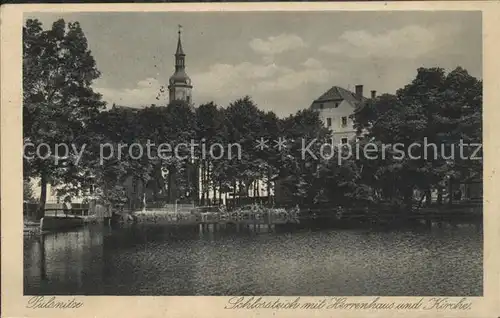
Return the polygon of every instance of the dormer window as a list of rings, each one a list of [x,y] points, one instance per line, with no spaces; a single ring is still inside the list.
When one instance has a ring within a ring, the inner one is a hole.
[[[324,109],[324,104],[322,103],[319,104],[319,109]]]

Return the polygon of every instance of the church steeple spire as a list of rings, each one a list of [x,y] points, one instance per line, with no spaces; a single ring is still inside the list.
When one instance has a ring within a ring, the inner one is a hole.
[[[175,100],[182,100],[191,103],[191,99],[192,87],[191,81],[185,70],[185,54],[182,47],[181,34],[182,27],[183,26],[179,25],[177,47],[175,55],[175,70],[174,74],[170,77],[168,89],[169,89],[169,101],[171,102]]]
[[[181,39],[181,35],[182,27],[180,24],[178,27],[178,39],[177,46],[176,55],[180,55],[185,56],[184,52],[183,51]]]
[[[184,70],[185,66],[185,55],[183,51],[181,39],[181,31],[182,27],[183,26],[179,25],[178,33],[178,37],[177,48],[175,55],[175,70],[178,71]]]

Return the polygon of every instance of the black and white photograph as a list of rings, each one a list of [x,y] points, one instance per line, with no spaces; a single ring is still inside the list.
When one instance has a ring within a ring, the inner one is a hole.
[[[54,12],[24,12],[22,38],[23,295],[32,297],[28,307],[54,306],[58,296],[232,296],[226,308],[267,308],[263,296],[347,296],[459,297],[438,299],[429,307],[470,309],[465,297],[484,297],[483,172],[483,20],[482,11],[369,11],[111,12]],[[352,310],[348,298],[331,298],[326,306]]]

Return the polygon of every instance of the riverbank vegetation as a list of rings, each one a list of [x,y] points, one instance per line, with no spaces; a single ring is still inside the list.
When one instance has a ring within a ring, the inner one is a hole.
[[[248,96],[243,96],[227,105],[220,105],[210,102],[199,105],[177,102],[166,105],[164,101],[137,109],[106,105],[91,86],[100,75],[80,25],[59,20],[45,31],[37,20],[28,20],[23,30],[23,112],[24,142],[74,145],[80,149],[85,145],[85,150],[78,163],[74,157],[59,158],[59,164],[55,165],[53,154],[45,159],[24,159],[24,178],[40,180],[39,218],[43,216],[47,184],[58,186],[61,194],[74,195],[91,189],[104,201],[138,210],[142,207],[146,188],[150,195],[149,200],[172,203],[189,202],[205,205],[217,204],[230,197],[235,207],[243,203],[248,196],[261,197],[258,182],[265,184],[268,192],[275,195],[260,199],[263,206],[338,207],[349,209],[387,205],[403,214],[425,204],[443,205],[451,201],[455,189],[453,185],[469,179],[482,180],[482,152],[475,154],[478,158],[473,160],[459,156],[457,146],[461,142],[482,144],[482,82],[460,67],[449,72],[439,67],[418,69],[413,80],[393,94],[384,94],[360,104],[353,116],[358,137],[350,141],[351,149],[371,143],[379,146],[370,153],[371,160],[366,156],[344,156],[346,148],[335,149],[331,157],[302,156],[303,140],[316,142],[309,148],[312,153],[320,153],[320,146],[331,142],[331,134],[314,110],[304,109],[281,119],[271,111],[264,111]],[[241,159],[223,156],[219,159],[201,156],[201,146],[196,149],[194,158],[187,156],[159,158],[153,149],[153,160],[144,155],[139,158],[132,152],[123,152],[121,158],[113,157],[103,161],[102,145],[137,144],[148,150],[148,143],[190,144],[191,140],[202,141],[208,146],[215,143],[225,145],[237,143],[241,146]],[[409,149],[412,144],[423,142],[424,138],[447,152],[421,147]],[[256,149],[256,142],[262,138],[269,141],[269,147],[263,150]],[[397,160],[394,144],[403,143],[404,156]],[[127,180],[140,185],[139,193],[128,191]],[[280,151],[272,142],[281,138],[287,142]],[[450,148],[455,148],[455,156],[450,156]]]
[[[156,209],[133,212],[128,219],[129,222],[141,223],[184,224],[211,224],[242,223],[263,223],[267,224],[278,223],[298,223],[299,208],[290,209],[265,207],[261,205],[255,204],[253,205],[238,207],[231,211],[228,211],[222,207],[216,210],[213,209],[209,212],[201,212],[195,209],[190,212],[179,212]],[[123,218],[121,218],[122,223],[127,221]]]

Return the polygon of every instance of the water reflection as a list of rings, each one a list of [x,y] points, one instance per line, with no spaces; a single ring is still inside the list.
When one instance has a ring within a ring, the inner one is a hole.
[[[51,293],[51,285],[55,285],[64,290],[62,293],[80,293],[86,289],[88,285],[94,282],[93,273],[98,269],[102,268],[104,232],[100,229],[89,228],[72,232],[47,234],[41,237],[35,237],[24,240],[24,278],[25,282],[29,281],[40,290],[46,290]],[[54,291],[57,295],[61,291]]]
[[[73,232],[46,235],[42,237],[25,239],[24,258],[24,282],[25,294],[134,295],[385,295],[421,295],[476,296],[482,295],[482,233],[473,227],[465,227],[419,231],[373,231],[331,230],[311,232],[271,233],[266,229],[201,229],[190,227],[176,227],[154,226],[113,229],[99,226],[92,226]]]

